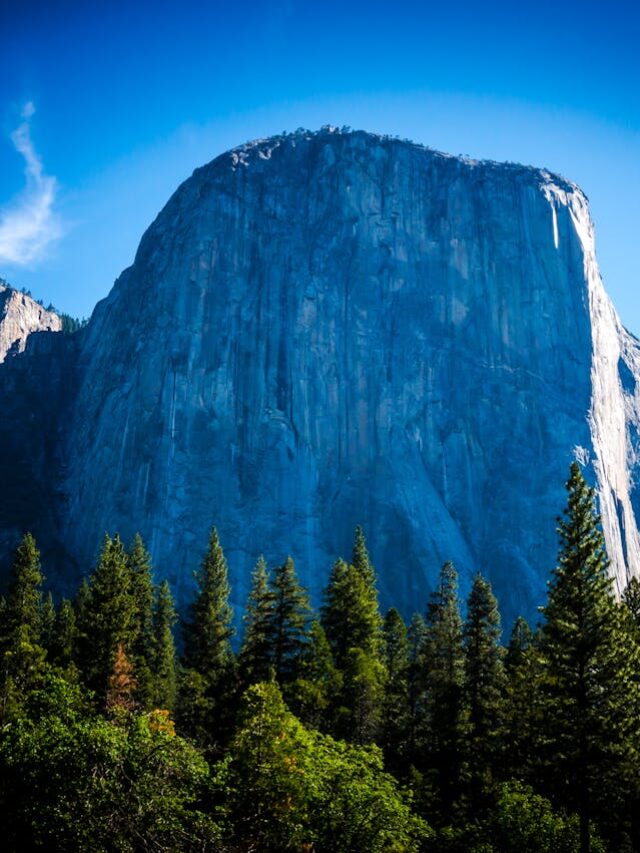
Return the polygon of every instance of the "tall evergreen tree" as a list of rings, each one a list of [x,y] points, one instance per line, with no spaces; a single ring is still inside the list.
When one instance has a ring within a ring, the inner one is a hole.
[[[23,639],[34,644],[40,644],[42,639],[42,611],[43,605],[42,586],[44,579],[41,569],[40,556],[34,537],[29,533],[25,533],[16,551],[11,570],[11,578],[4,611],[4,640],[9,642],[20,632]]]
[[[273,618],[274,594],[270,586],[270,580],[266,562],[263,556],[260,556],[252,574],[252,581],[245,614],[243,618],[244,624],[244,636],[239,655],[239,665],[241,680],[246,685],[269,679],[272,662],[272,648],[271,637]]]
[[[135,603],[131,588],[131,576],[126,551],[118,534],[112,538],[106,534],[96,568],[90,579],[88,586],[81,587],[79,600],[77,604],[77,615],[79,634],[79,665],[88,686],[96,692],[99,701],[104,702],[118,647],[122,646],[126,654],[130,653],[134,636]]]
[[[7,597],[3,610],[3,620],[1,646],[2,657],[0,723],[17,713],[23,696],[34,683],[43,668],[46,653],[42,644],[43,610],[42,589],[43,578],[40,562],[40,554],[32,535],[28,532],[22,539],[16,551],[11,570],[11,578]]]
[[[408,689],[407,698],[407,767],[414,766],[419,762],[417,754],[418,739],[422,728],[425,714],[425,692],[424,687],[425,669],[424,658],[427,632],[427,628],[424,618],[418,613],[414,613],[407,634],[408,656],[407,685]]]
[[[366,574],[338,558],[332,569],[325,595],[325,601],[322,611],[322,623],[333,652],[336,663],[341,669],[344,665],[350,649],[359,648],[369,655],[378,656],[380,652],[381,634],[381,621],[375,589],[369,585]]]
[[[52,636],[51,651],[52,662],[66,669],[73,664],[77,639],[76,614],[72,604],[68,599],[62,599],[56,615]]]
[[[153,605],[154,598],[151,559],[140,534],[136,534],[128,556],[128,562],[131,575],[131,594],[134,606],[131,628],[132,639],[130,653],[131,662],[135,673],[136,689],[136,700],[141,707],[149,709],[153,703],[153,680],[152,671],[154,654]]]
[[[502,744],[500,752],[502,759],[504,777],[532,783],[537,781],[543,718],[541,695],[542,668],[539,647],[539,638],[534,635],[525,619],[519,616],[514,624],[505,657],[505,696],[503,708]]]
[[[199,570],[195,575],[198,590],[195,599],[190,609],[190,619],[184,626],[185,654],[186,665],[198,672],[211,683],[217,682],[218,676],[227,672],[233,661],[233,656],[230,641],[234,633],[232,622],[233,614],[229,601],[230,590],[227,565],[216,528],[210,530],[208,547]]]
[[[236,687],[236,663],[230,641],[234,633],[232,622],[233,614],[229,602],[230,590],[227,565],[216,528],[212,527],[208,547],[199,570],[195,575],[198,587],[195,599],[190,608],[190,617],[184,626],[186,670],[181,675],[177,705],[177,718],[187,733],[204,747],[216,754],[221,750],[230,732],[234,710]]]
[[[609,814],[623,811],[621,800],[629,786],[632,773],[637,766],[639,703],[634,671],[638,663],[637,646],[625,631],[620,609],[613,599],[603,536],[595,509],[595,492],[586,483],[578,464],[573,462],[566,488],[569,496],[563,518],[557,520],[560,545],[558,565],[553,572],[542,635],[542,650],[545,667],[545,721],[549,748],[547,778],[553,793],[562,804],[577,811],[580,819],[581,852],[588,853],[590,845],[589,820],[596,820],[608,835],[615,849],[622,850],[625,842],[619,826],[615,832],[608,824]]]
[[[409,734],[409,715],[410,711],[409,694],[409,640],[406,627],[400,614],[395,608],[391,608],[386,615],[384,623],[384,657],[387,673],[387,678],[383,706],[383,722],[382,743],[388,766],[397,771],[406,765]]]
[[[464,771],[464,748],[467,729],[467,718],[464,702],[464,658],[462,624],[457,593],[458,583],[457,574],[452,563],[447,561],[442,568],[437,588],[431,595],[427,611],[424,651],[421,657],[424,712],[423,729],[420,736],[420,770],[425,771],[425,779],[431,789],[433,799],[432,807],[442,820],[460,794]]]
[[[342,674],[342,682],[333,716],[335,720],[335,735],[364,744],[379,737],[382,720],[382,702],[386,674],[382,656],[382,621],[379,609],[374,570],[370,562],[362,529],[357,527],[352,562],[347,564],[339,558],[332,568],[322,610],[322,624],[331,647],[336,665]]]
[[[308,643],[308,633],[311,609],[306,591],[300,586],[296,573],[293,559],[289,556],[283,564],[275,570],[271,587],[273,598],[270,633],[273,651],[273,665],[276,678],[281,685],[296,679],[300,673],[302,659]]]
[[[44,648],[50,651],[53,639],[53,635],[56,618],[56,611],[53,599],[52,593],[48,592],[42,599],[41,612],[41,625],[40,630],[41,638],[41,642]]]
[[[365,593],[369,602],[369,610],[375,617],[375,629],[370,636],[371,648],[366,650],[379,655],[381,650],[383,621],[380,613],[377,583],[377,577],[374,566],[371,562],[366,543],[364,532],[362,526],[357,526],[355,531],[354,542],[351,564],[363,579],[365,586]]]
[[[465,671],[464,688],[469,724],[467,735],[469,765],[473,791],[476,796],[489,788],[497,770],[499,737],[502,720],[504,681],[503,652],[499,642],[501,630],[497,603],[489,583],[477,573],[468,599],[467,616],[464,627]]]
[[[342,673],[342,682],[340,694],[340,703],[336,725],[336,732],[342,738],[357,744],[368,744],[379,740],[381,735],[386,670],[380,658],[358,647],[351,647],[348,652]]]
[[[299,677],[289,689],[289,704],[293,712],[307,725],[320,730],[329,731],[333,722],[332,711],[342,683],[341,675],[335,666],[331,649],[321,623],[315,618],[311,624],[308,634],[308,641],[302,656]]]
[[[169,583],[166,579],[160,584],[156,595],[153,618],[153,638],[154,642],[152,664],[153,686],[153,704],[159,709],[173,710],[176,699],[177,687],[177,668],[176,653],[173,632],[173,627],[177,619]]]

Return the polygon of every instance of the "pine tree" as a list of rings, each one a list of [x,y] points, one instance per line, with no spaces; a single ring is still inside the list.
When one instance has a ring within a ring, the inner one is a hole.
[[[299,677],[289,689],[289,707],[307,726],[327,732],[332,726],[332,711],[342,683],[341,675],[335,666],[331,649],[321,623],[315,618],[311,624],[308,634],[308,641],[302,656]]]
[[[322,611],[322,624],[331,648],[336,665],[342,674],[342,687],[336,699],[334,715],[336,735],[364,743],[379,737],[382,720],[382,703],[386,672],[382,656],[382,620],[379,609],[375,572],[370,561],[362,528],[356,529],[352,561],[349,565],[339,558],[333,566],[325,593],[325,599]]]
[[[190,609],[190,619],[184,626],[186,672],[181,675],[177,703],[177,718],[186,733],[216,755],[221,749],[230,733],[235,704],[236,682],[236,664],[230,641],[234,633],[232,622],[233,614],[229,602],[230,590],[227,565],[216,528],[212,527],[208,547],[199,570],[195,575],[198,588],[196,597]]]
[[[35,540],[30,533],[25,533],[16,551],[11,570],[11,580],[4,610],[4,640],[10,642],[20,632],[24,640],[36,645],[42,642],[42,586],[44,579],[41,571],[40,556]]]
[[[355,529],[354,543],[351,563],[361,575],[370,589],[375,589],[376,583],[376,577],[375,570],[370,560],[363,529],[359,524]]]
[[[300,586],[296,573],[293,559],[289,556],[283,564],[275,570],[271,586],[273,601],[270,631],[275,677],[281,685],[294,681],[299,675],[303,656],[308,643],[308,631],[311,609],[306,591]]]
[[[365,586],[365,593],[368,600],[369,610],[373,617],[374,623],[372,632],[369,639],[370,648],[360,643],[360,647],[373,654],[380,654],[381,650],[383,621],[380,612],[376,573],[370,559],[362,526],[357,526],[355,531],[354,542],[351,564],[363,579]]]
[[[425,692],[424,687],[425,669],[424,658],[427,632],[427,628],[424,618],[416,612],[412,618],[407,634],[408,656],[407,685],[407,766],[415,766],[418,762],[417,749],[420,730],[426,713],[425,708]]]
[[[56,611],[53,599],[52,593],[50,591],[42,600],[40,621],[41,623],[40,633],[41,637],[41,643],[45,649],[50,650],[53,639],[53,635],[56,618]]]
[[[154,598],[151,559],[140,535],[136,534],[128,556],[128,563],[131,576],[131,591],[134,607],[131,629],[132,636],[130,654],[132,664],[136,674],[137,691],[136,700],[141,707],[149,709],[153,703],[153,681],[152,670],[154,654],[153,605]]]
[[[274,595],[270,587],[269,574],[264,556],[260,556],[253,572],[250,592],[244,618],[244,636],[239,655],[239,665],[241,680],[245,686],[269,679],[272,662],[272,651],[271,634],[273,615]]]
[[[158,588],[155,603],[153,618],[153,654],[152,661],[153,689],[153,703],[156,708],[172,711],[176,700],[177,686],[177,667],[175,646],[173,634],[173,626],[177,619],[170,587],[168,581],[164,580]]]
[[[437,589],[431,595],[427,611],[425,638],[421,658],[424,714],[422,731],[419,736],[419,769],[425,772],[425,778],[432,790],[434,815],[439,812],[441,820],[447,814],[460,793],[465,772],[464,759],[464,747],[467,729],[467,716],[464,704],[464,657],[462,627],[457,591],[458,583],[457,574],[452,563],[447,561],[442,568]]]
[[[0,724],[17,714],[27,691],[34,685],[44,666],[46,652],[42,644],[42,584],[44,579],[41,571],[40,554],[32,535],[28,532],[22,539],[16,551],[11,570],[11,578],[7,598],[3,608],[3,624],[0,650],[2,654]]]
[[[63,598],[56,614],[52,635],[51,650],[52,661],[63,668],[67,668],[72,665],[77,638],[76,619],[75,611],[70,601]]]
[[[636,624],[640,630],[640,579],[634,576],[629,582],[623,593],[623,600]]]
[[[221,675],[226,674],[233,661],[233,657],[230,641],[234,633],[232,623],[233,615],[229,600],[230,591],[227,563],[221,546],[216,528],[212,527],[210,534],[208,547],[199,570],[195,575],[198,590],[190,611],[190,620],[184,625],[185,653],[185,661],[187,666],[197,671],[211,684],[215,683]]]
[[[497,603],[489,583],[477,573],[468,599],[467,616],[464,628],[465,669],[464,690],[468,714],[468,760],[472,779],[474,795],[478,796],[483,789],[488,790],[494,777],[497,763],[497,750],[502,719],[504,682],[503,653],[499,642],[501,630]]]
[[[336,731],[340,737],[354,743],[363,745],[377,741],[381,735],[384,692],[386,673],[384,665],[377,656],[369,653],[358,647],[352,647],[348,652],[342,673],[342,683]]]
[[[549,747],[547,779],[553,793],[563,805],[577,811],[580,819],[581,852],[589,852],[589,820],[596,820],[609,836],[616,849],[622,849],[625,840],[608,825],[608,816],[623,811],[621,801],[637,766],[638,722],[639,710],[637,685],[634,680],[638,662],[637,644],[630,638],[612,594],[603,534],[595,510],[595,491],[586,484],[578,463],[573,462],[567,486],[568,500],[563,518],[557,520],[560,545],[558,565],[553,572],[542,635],[542,650],[545,668],[545,722]]]
[[[387,673],[387,678],[383,706],[383,722],[382,743],[388,766],[395,770],[402,768],[406,764],[409,733],[409,641],[406,627],[399,612],[394,607],[387,612],[384,623],[384,656]]]
[[[541,685],[542,671],[538,637],[534,635],[525,619],[519,616],[513,627],[504,663],[506,681],[501,753],[505,777],[532,783],[537,781],[543,718],[541,699]]]
[[[333,652],[336,663],[340,669],[344,667],[350,648],[361,648],[365,653],[375,656],[379,656],[381,641],[381,621],[375,588],[371,587],[362,571],[340,559],[333,565],[325,595],[325,601],[322,611],[322,623]]]
[[[118,534],[112,538],[105,534],[103,546],[96,568],[90,579],[88,586],[81,587],[77,604],[77,617],[79,633],[79,665],[88,686],[95,691],[100,702],[104,702],[118,647],[122,646],[127,655],[133,644],[134,632],[135,604],[131,588],[131,575],[126,552]]]

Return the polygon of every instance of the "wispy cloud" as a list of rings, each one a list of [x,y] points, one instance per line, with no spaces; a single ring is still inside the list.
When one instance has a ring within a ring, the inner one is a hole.
[[[29,101],[22,110],[22,122],[10,137],[16,149],[24,159],[26,184],[23,190],[0,211],[0,262],[26,266],[41,259],[51,243],[62,235],[61,221],[53,208],[57,191],[57,180],[45,174],[42,162],[33,145],[30,123],[36,107]]]

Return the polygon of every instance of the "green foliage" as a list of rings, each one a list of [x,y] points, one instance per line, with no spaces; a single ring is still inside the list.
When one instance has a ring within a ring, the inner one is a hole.
[[[239,666],[241,678],[245,685],[268,679],[272,663],[272,650],[271,635],[273,618],[274,594],[270,586],[270,580],[266,562],[263,556],[260,556],[253,572],[250,592],[244,617],[244,635],[239,657]]]
[[[568,500],[563,519],[559,519],[560,547],[558,565],[552,574],[541,647],[544,663],[543,687],[545,703],[546,778],[551,792],[580,815],[583,851],[588,850],[587,826],[594,818],[605,828],[612,809],[619,814],[624,811],[624,799],[635,777],[632,768],[638,766],[638,722],[640,709],[637,676],[639,661],[637,643],[613,598],[603,537],[594,507],[595,493],[586,483],[577,463],[573,463],[567,484]],[[608,832],[622,850],[624,832],[620,825]]]
[[[200,755],[152,714],[132,717],[122,726],[87,713],[79,690],[54,675],[43,693],[32,696],[30,711],[7,732],[0,742],[0,809],[2,814],[3,842],[9,850],[74,850],[79,851],[194,850],[212,849],[218,833],[213,822],[198,808],[208,780],[208,767]]]
[[[337,560],[332,569],[325,595],[325,601],[322,611],[322,623],[330,643],[337,665],[342,668],[351,648],[361,648],[365,653],[376,656],[380,654],[382,621],[380,616],[374,570],[370,563],[363,534],[361,528],[357,528],[352,564],[347,564],[341,559]]]
[[[0,827],[8,850],[141,851],[145,850],[286,851],[436,851],[440,853],[605,853],[630,853],[640,847],[640,583],[631,581],[620,604],[614,600],[593,497],[577,466],[572,466],[567,510],[559,528],[561,547],[541,630],[534,634],[523,619],[516,620],[506,651],[500,645],[500,618],[490,586],[477,575],[462,627],[454,565],[444,565],[423,619],[414,615],[408,630],[396,609],[380,619],[375,577],[361,528],[357,528],[351,564],[339,560],[332,568],[320,621],[314,618],[291,557],[270,576],[262,557],[254,569],[237,671],[231,647],[232,621],[227,565],[215,530],[211,533],[186,631],[185,659],[178,666],[173,636],[176,615],[167,581],[154,591],[149,556],[139,536],[128,555],[118,537],[106,537],[96,570],[71,604],[63,599],[56,613],[50,594],[43,597],[39,553],[28,534],[18,548],[7,599],[0,599],[1,702],[0,707]],[[240,684],[251,685],[238,711]]]
[[[61,330],[63,334],[72,334],[85,327],[89,323],[88,318],[78,318],[63,312],[57,312],[53,306],[49,306],[47,310],[53,310],[60,318],[62,322],[62,328]]]
[[[424,676],[424,650],[426,642],[427,628],[422,615],[415,613],[412,618],[407,633],[408,666],[407,673],[407,703],[406,764],[416,763],[420,738],[423,733],[423,715],[425,711]]]
[[[229,603],[230,592],[227,563],[214,526],[210,533],[208,546],[199,571],[195,574],[198,590],[190,611],[190,619],[184,626],[186,672],[180,682],[181,692],[178,701],[178,718],[185,727],[185,732],[199,744],[215,752],[220,750],[228,734],[232,716],[235,688],[235,661],[230,642],[234,632],[232,624],[233,613]]]
[[[539,763],[544,712],[541,690],[543,666],[539,646],[539,637],[533,634],[526,620],[519,616],[514,625],[505,657],[505,679],[501,752],[507,776],[533,782],[537,776],[537,768]]]
[[[199,570],[195,575],[198,590],[190,612],[190,620],[184,625],[185,653],[186,664],[212,682],[228,669],[233,659],[230,642],[234,632],[232,625],[233,614],[229,602],[230,588],[228,578],[228,569],[216,528],[212,527],[210,534],[208,547]]]
[[[554,811],[549,800],[535,793],[531,788],[514,781],[500,785],[495,810],[489,822],[489,835],[496,850],[502,853],[577,853],[580,849],[580,838],[579,823],[576,816],[568,816]],[[605,847],[592,828],[590,840],[592,853],[605,853]]]
[[[50,650],[52,644],[56,617],[56,610],[51,592],[48,592],[46,596],[42,599],[40,614],[40,640],[41,644],[45,649]]]
[[[488,582],[479,573],[475,578],[468,600],[466,621],[464,627],[465,674],[464,679],[465,702],[468,714],[468,760],[475,790],[490,786],[492,773],[495,769],[498,741],[502,720],[504,688],[503,652],[499,642],[501,630],[497,603]]]
[[[172,596],[168,581],[164,580],[158,588],[155,603],[153,617],[153,643],[152,666],[153,704],[156,708],[173,710],[176,701],[177,687],[177,666],[175,645],[173,635],[173,626],[177,619]]]
[[[50,657],[52,662],[63,668],[68,668],[73,662],[77,638],[76,613],[70,601],[63,598],[55,616],[50,646]]]
[[[77,615],[79,654],[79,664],[87,686],[97,694],[98,700],[104,702],[109,678],[112,672],[117,648],[121,645],[128,653],[132,649],[135,633],[136,603],[132,593],[132,581],[128,558],[120,538],[117,534],[112,538],[106,534],[96,569],[90,579],[88,586],[81,588],[80,597],[77,603]]]
[[[34,645],[42,643],[42,616],[43,612],[42,587],[44,579],[41,571],[40,556],[35,540],[31,534],[27,533],[23,537],[16,551],[12,565],[9,589],[4,609],[2,638],[5,645],[10,645],[16,641],[18,636]]]
[[[404,766],[408,758],[410,721],[409,680],[410,661],[409,656],[409,640],[406,627],[399,612],[395,608],[391,608],[386,615],[384,623],[384,661],[386,666],[387,680],[382,709],[382,743],[388,766],[398,771]]]
[[[275,676],[280,684],[292,683],[299,676],[303,658],[308,642],[308,630],[310,615],[310,608],[308,596],[299,583],[292,558],[288,557],[284,564],[275,570],[271,588],[273,599],[270,624],[270,641],[272,645]]]
[[[342,686],[339,699],[340,703],[337,714],[336,729],[338,735],[358,744],[368,744],[377,740],[381,732],[386,669],[377,656],[356,647],[349,650],[344,666],[342,677]]]
[[[153,676],[154,646],[153,610],[154,596],[151,562],[150,556],[140,535],[136,534],[133,544],[128,555],[128,563],[131,576],[131,596],[133,600],[133,614],[131,624],[131,636],[129,652],[134,667],[137,684],[136,698],[141,707],[150,710],[154,703],[154,680]]]
[[[429,834],[429,826],[411,813],[410,801],[391,776],[383,772],[380,750],[351,747],[319,733],[307,731],[287,709],[275,683],[254,685],[246,694],[239,731],[232,742],[229,755],[219,767],[216,782],[232,841],[241,848],[265,851],[304,850],[353,852],[360,851],[416,851]]]
[[[319,620],[314,620],[311,624],[308,636],[308,643],[303,653],[299,677],[288,689],[289,705],[304,724],[323,731],[329,730],[333,722],[333,708],[342,687],[342,673],[336,668],[328,641]]]
[[[2,609],[2,622],[0,632],[2,662],[0,706],[0,725],[19,715],[23,697],[35,683],[43,670],[46,652],[42,644],[43,634],[43,605],[41,588],[43,580],[40,564],[40,555],[33,536],[27,532],[18,546],[12,566],[10,584],[7,598]]]
[[[442,568],[437,588],[432,594],[428,605],[425,633],[419,660],[422,692],[422,715],[417,748],[418,768],[425,773],[425,795],[433,810],[442,817],[451,807],[460,791],[462,779],[465,773],[465,744],[468,728],[464,698],[465,661],[461,618],[457,593],[458,579],[453,563],[447,562]]]
[[[632,577],[624,591],[623,596],[623,600],[636,624],[640,630],[640,580],[636,577]]]
[[[369,558],[362,529],[357,527],[351,565],[340,559],[333,566],[325,593],[325,599],[322,611],[322,624],[332,651],[335,664],[342,674],[340,692],[335,696],[334,731],[338,736],[347,738],[357,743],[368,743],[376,739],[381,732],[386,671],[382,656],[382,620],[379,611],[375,572]]]

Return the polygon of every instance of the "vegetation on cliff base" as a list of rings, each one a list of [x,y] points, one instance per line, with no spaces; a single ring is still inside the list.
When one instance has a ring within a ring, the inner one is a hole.
[[[173,629],[176,618],[168,582],[155,586],[150,558],[139,536],[128,549],[117,536],[106,536],[96,568],[72,600],[54,604],[43,592],[44,580],[36,541],[27,533],[16,551],[10,587],[0,605],[0,826],[5,850],[126,851],[273,851],[511,853],[623,853],[640,849],[640,596],[634,581],[620,603],[613,596],[593,494],[575,463],[567,483],[568,503],[559,525],[560,549],[539,628],[518,619],[503,647],[498,606],[486,577],[476,576],[462,617],[455,567],[446,563],[424,611],[407,626],[396,609],[380,614],[375,573],[361,528],[357,530],[351,561],[338,560],[331,570],[320,615],[314,614],[290,557],[272,570],[261,557],[254,571],[239,653],[233,652],[229,578],[222,545],[214,528],[196,576],[197,591],[177,644]]]

